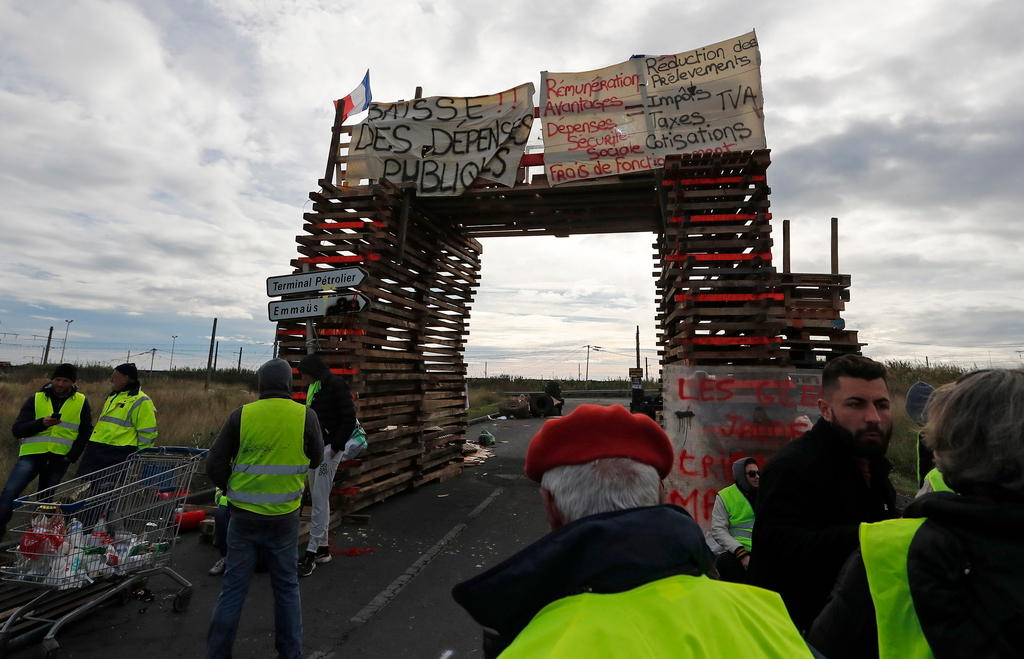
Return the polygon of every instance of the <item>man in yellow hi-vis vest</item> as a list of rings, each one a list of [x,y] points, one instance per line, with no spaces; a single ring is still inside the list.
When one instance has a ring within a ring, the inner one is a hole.
[[[42,490],[58,484],[71,463],[78,459],[92,430],[91,411],[86,397],[76,389],[77,370],[74,365],[66,363],[56,367],[50,381],[24,403],[12,427],[12,433],[19,441],[19,456],[0,495],[0,537],[1,539],[11,518],[13,500],[20,495],[34,478],[39,477],[38,489]]]
[[[119,464],[138,449],[152,446],[158,435],[155,406],[149,396],[141,390],[137,368],[134,363],[124,363],[114,368],[110,377],[112,389],[105,401],[84,453],[76,475],[83,476]]]
[[[665,494],[662,481],[675,466],[675,451],[661,427],[647,415],[630,414],[623,406],[581,405],[567,416],[547,421],[528,446],[525,475],[541,484],[540,494],[553,532],[495,567],[453,588],[453,596],[485,629],[483,656],[507,659],[557,657],[603,657],[783,658],[812,657],[811,651],[792,623],[779,594],[755,587],[712,580],[706,575],[713,560],[699,526],[682,507],[661,504]]]
[[[723,550],[716,558],[716,566],[722,580],[740,583],[747,583],[747,570],[752,552],[752,536],[755,516],[754,509],[760,478],[760,469],[756,460],[750,457],[742,457],[733,462],[732,470],[735,483],[722,489],[717,493],[712,513],[710,536]]]
[[[226,493],[230,512],[227,537],[227,554],[222,586],[208,632],[208,658],[231,657],[245,596],[260,553],[265,558],[274,594],[275,644],[278,658],[300,658],[302,646],[302,621],[297,568],[297,540],[302,493],[308,470],[316,468],[322,460],[324,447],[320,427],[315,413],[291,398],[292,375],[290,363],[281,359],[271,359],[258,370],[260,399],[236,409],[228,418],[210,449],[207,458],[207,472],[212,482]],[[246,655],[263,655],[265,651],[250,648]]]

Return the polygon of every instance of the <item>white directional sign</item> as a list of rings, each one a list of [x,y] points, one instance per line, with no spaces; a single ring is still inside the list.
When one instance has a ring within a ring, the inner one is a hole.
[[[308,318],[360,312],[369,304],[369,300],[362,292],[342,295],[326,295],[319,297],[268,302],[268,317],[270,321]]]
[[[272,297],[288,294],[326,290],[332,290],[336,288],[351,287],[359,285],[367,275],[363,268],[355,267],[316,271],[305,273],[270,277],[266,278],[267,294]]]

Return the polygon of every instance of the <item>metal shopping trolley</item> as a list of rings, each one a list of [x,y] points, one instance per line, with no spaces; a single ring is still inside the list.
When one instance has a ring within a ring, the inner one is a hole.
[[[114,597],[126,602],[134,588],[147,576],[161,572],[181,586],[173,598],[173,610],[181,612],[189,606],[193,585],[170,567],[176,535],[175,511],[188,494],[193,475],[205,450],[182,447],[159,447],[140,450],[120,464],[70,480],[15,501],[13,532],[21,535],[19,544],[8,551],[14,554],[12,563],[0,567],[0,579],[40,588],[42,592],[11,614],[0,629],[0,656],[4,655],[13,625],[25,620],[52,624],[42,643],[46,657],[55,657],[60,647],[54,637],[63,626]],[[46,600],[100,581],[107,581],[111,586],[58,618],[37,617],[33,613],[44,606]]]

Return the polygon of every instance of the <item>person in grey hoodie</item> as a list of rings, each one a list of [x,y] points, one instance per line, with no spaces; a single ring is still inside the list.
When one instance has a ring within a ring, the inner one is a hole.
[[[222,586],[208,632],[208,654],[210,658],[230,657],[242,609],[259,553],[265,558],[274,593],[275,645],[280,659],[297,659],[302,653],[302,626],[297,569],[297,539],[302,493],[307,470],[318,468],[323,456],[323,440],[316,414],[291,399],[291,367],[284,359],[272,359],[258,370],[260,399],[237,409],[230,414],[210,449],[206,461],[207,472],[213,483],[227,494],[230,519],[228,526],[226,566]]]
[[[733,582],[744,583],[748,580],[746,573],[752,550],[752,538],[757,490],[760,480],[760,469],[755,459],[750,457],[742,457],[733,463],[732,472],[735,483],[721,490],[717,493],[713,509],[710,533],[712,538],[725,551],[716,557],[716,566],[722,579]]]

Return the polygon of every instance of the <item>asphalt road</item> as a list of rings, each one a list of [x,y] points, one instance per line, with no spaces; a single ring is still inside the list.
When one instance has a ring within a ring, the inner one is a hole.
[[[305,656],[314,659],[349,657],[450,659],[480,657],[480,630],[473,620],[450,598],[451,586],[493,565],[542,536],[547,529],[535,484],[522,476],[523,460],[528,442],[543,422],[540,418],[488,422],[470,427],[467,437],[476,437],[484,427],[498,439],[492,458],[445,483],[427,485],[361,511],[371,516],[369,524],[340,526],[333,537],[334,550],[373,548],[357,556],[340,555],[300,581],[303,606]],[[156,599],[105,606],[63,629],[58,637],[62,657],[107,659],[136,658],[155,659],[205,656],[205,636],[221,580],[205,573],[218,556],[215,549],[190,533],[176,546],[175,568],[195,585],[191,605],[185,613],[173,613],[171,599],[175,590],[165,577],[153,576],[149,585]],[[240,659],[274,657],[272,597],[268,575],[254,575],[233,656]],[[626,400],[566,400],[566,412],[585,401],[609,404]],[[17,651],[16,657],[38,656],[38,646]]]

